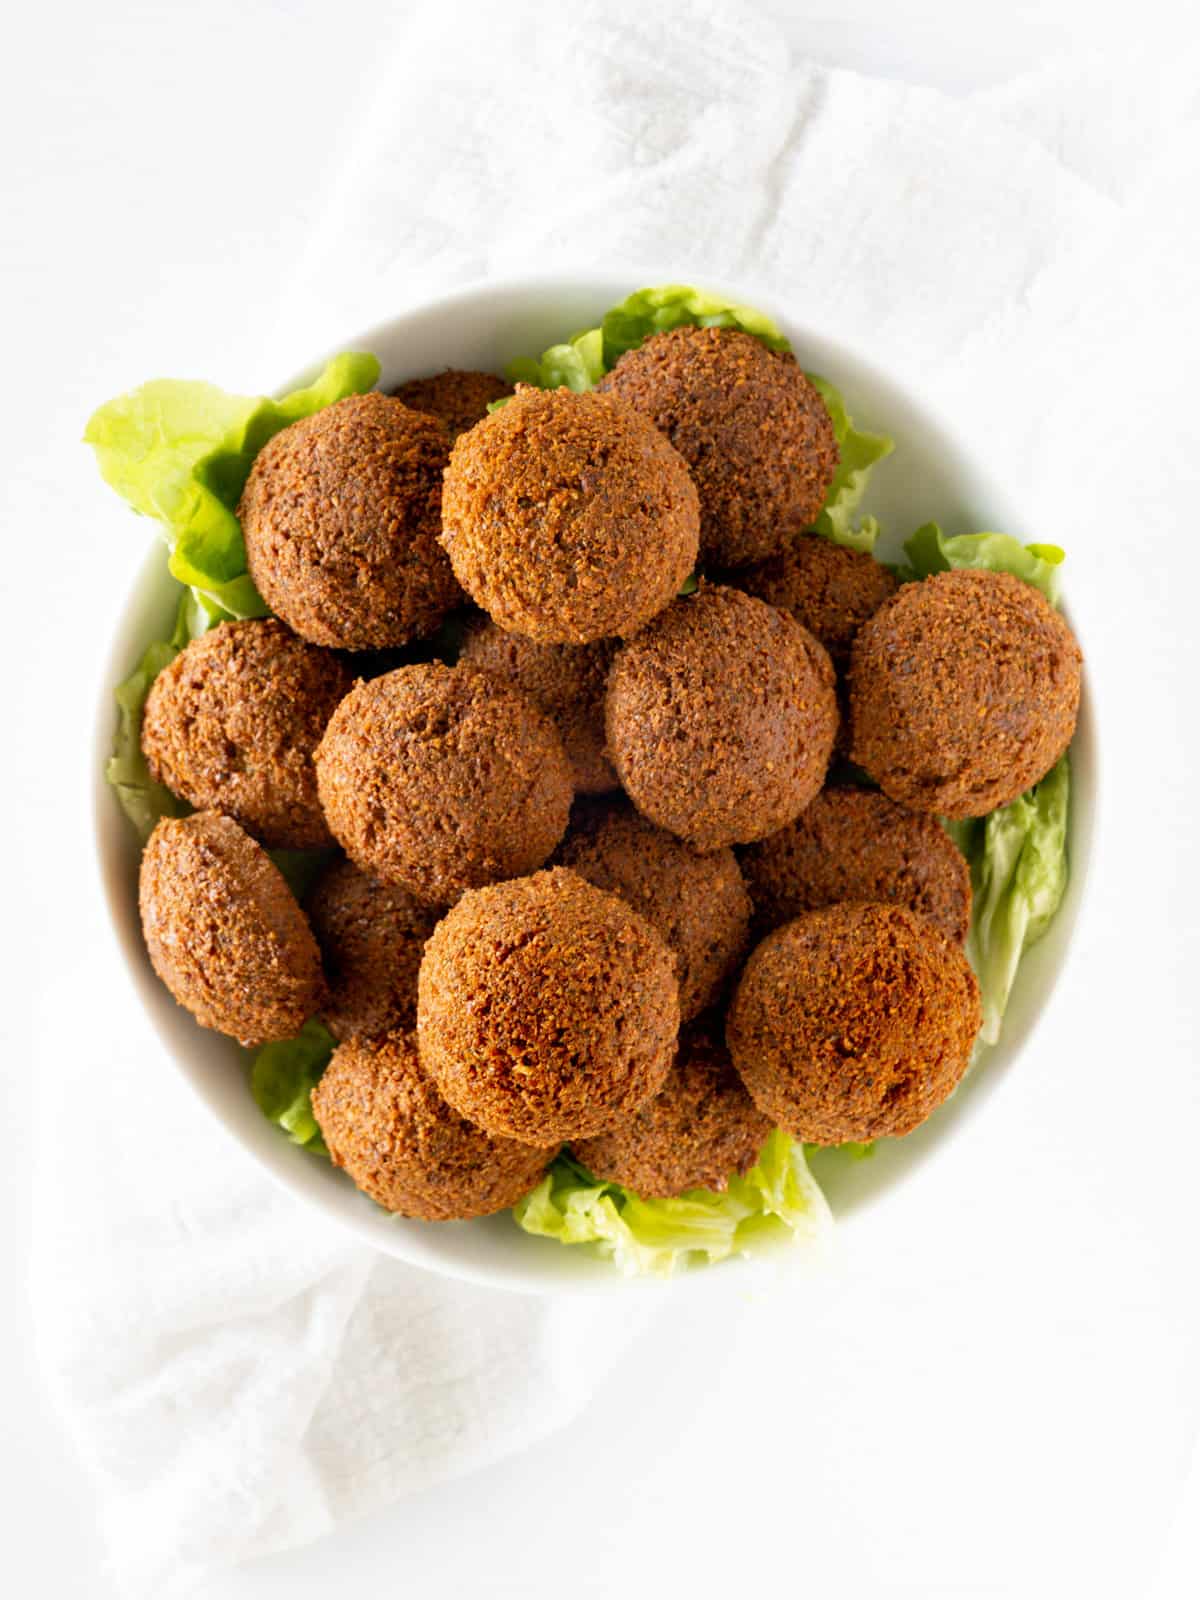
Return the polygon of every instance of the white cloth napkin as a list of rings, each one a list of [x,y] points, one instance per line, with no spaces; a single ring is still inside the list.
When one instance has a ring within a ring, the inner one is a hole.
[[[459,27],[452,9],[429,7],[394,40],[279,324],[277,369],[456,281],[529,268],[656,263],[678,279],[761,282],[814,325],[855,331],[883,366],[916,373],[960,409],[964,427],[999,430],[1047,516],[1060,518],[1063,543],[1101,504],[1117,473],[1103,411],[1114,361],[1129,385],[1157,326],[1131,286],[1171,258],[1173,291],[1185,300],[1197,254],[1194,218],[1163,203],[1197,181],[1196,141],[1168,150],[1166,134],[1195,118],[1195,70],[1173,69],[1168,92],[1154,97],[1153,138],[1133,93],[1098,117],[1062,89],[1114,82],[1087,64],[969,102],[792,61],[776,27],[733,4],[507,3]],[[401,1493],[516,1451],[574,1416],[648,1316],[648,1301],[552,1303],[461,1287],[373,1256],[269,1185],[200,1112],[146,1032],[110,1040],[83,1069],[65,1059],[46,1092],[37,1276],[42,1347],[65,1417],[94,1472],[114,1569],[133,1595],[182,1596],[212,1569],[306,1540]],[[101,1017],[112,972],[65,972],[61,1008]],[[1150,484],[1147,507],[1170,516]]]

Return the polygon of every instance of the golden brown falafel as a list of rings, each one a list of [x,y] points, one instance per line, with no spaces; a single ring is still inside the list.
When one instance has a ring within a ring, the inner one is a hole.
[[[721,1021],[710,1019],[685,1029],[664,1088],[652,1099],[609,1131],[572,1144],[572,1153],[595,1178],[625,1186],[644,1198],[668,1198],[695,1188],[723,1191],[732,1175],[743,1176],[754,1165],[773,1124],[755,1105],[733,1065],[721,1036]]]
[[[437,417],[446,427],[452,442],[486,416],[490,404],[513,393],[512,386],[494,373],[471,370],[447,369],[439,373],[406,381],[389,392],[412,410]]]
[[[333,844],[317,795],[313,753],[335,708],[353,684],[352,673],[339,656],[302,640],[276,619],[224,623],[190,642],[154,681],[146,701],[142,725],[142,748],[153,778],[198,809],[213,809],[229,816],[260,842],[272,848],[319,849]]]
[[[852,642],[860,626],[897,591],[898,578],[870,554],[842,547],[819,535],[807,533],[764,561],[734,573],[729,582],[781,610],[787,611],[822,643],[839,673],[848,666]]]
[[[295,1036],[321,1003],[323,987],[319,953],[305,916],[267,853],[229,817],[210,811],[158,822],[142,856],[138,897],[144,936],[153,969],[175,997],[203,1026],[232,1036],[248,1047]]]
[[[758,1106],[793,1137],[820,1145],[908,1134],[947,1098],[966,1071],[981,1018],[978,983],[960,948],[932,923],[903,907],[857,903],[808,912],[770,934],[751,954],[727,1016],[726,1038],[734,1064]]]
[[[844,902],[870,902],[902,905],[930,919],[960,945],[966,939],[971,915],[970,866],[937,819],[903,808],[880,793],[862,788],[830,787],[823,790],[795,820],[780,831],[738,853],[754,904],[756,927],[764,934],[806,911]]]
[[[312,1108],[334,1165],[344,1169],[360,1190],[389,1212],[432,1222],[487,1216],[512,1206],[536,1185],[558,1147],[541,1148],[489,1135],[451,1110],[420,1063],[414,1034],[395,1032],[379,1039],[357,1037],[339,1046],[312,1094]]]
[[[467,893],[438,925],[427,944],[419,975],[418,1032],[421,1060],[448,1101],[465,1116],[492,1133],[540,1145],[589,1136],[617,1123],[658,1091],[669,1072],[679,1026],[678,992],[670,953],[657,933],[623,901],[562,868]]]
[[[838,721],[833,670],[823,646],[788,615],[734,588],[703,585],[696,594],[679,600],[618,652],[610,673],[606,704],[607,745],[623,786],[641,812],[653,821],[705,851],[765,837],[796,817],[823,784]]]
[[[464,890],[533,871],[545,861],[565,831],[572,795],[570,770],[558,731],[525,695],[504,680],[472,666],[410,665],[357,685],[337,709],[316,752],[318,790],[330,828],[347,853],[363,869],[435,906],[451,904]]]
[[[306,910],[321,953],[328,991],[320,1014],[331,1032],[340,1041],[358,1035],[376,1036],[415,1025],[418,971],[424,944],[436,922],[438,914],[401,887],[382,882],[348,861],[339,861],[324,872],[307,898]]]
[[[649,418],[686,460],[700,496],[700,555],[704,565],[736,567],[764,559],[814,522],[825,501],[840,459],[833,424],[822,397],[790,355],[774,353],[753,337],[737,330],[685,326],[650,336],[641,346],[624,354],[597,389],[620,397]]]
[[[958,569],[906,585],[861,627],[853,645],[850,674],[851,756],[891,798],[914,809],[959,818],[981,816],[1008,803],[1042,779],[1066,749],[1074,733],[1080,697],[1082,656],[1070,627],[1035,588],[1007,574]]]
[[[604,700],[608,671],[617,647],[616,640],[600,640],[587,645],[541,644],[521,635],[505,632],[488,619],[480,619],[468,629],[459,659],[504,677],[529,696],[558,728],[571,766],[575,790],[581,794],[605,793],[618,787],[617,777],[604,749]]]
[[[577,805],[570,828],[554,860],[606,892],[617,894],[659,932],[674,957],[682,1020],[689,1021],[718,1000],[747,947],[752,906],[736,858],[728,848],[705,854],[649,822],[626,803]]]
[[[839,722],[834,754],[849,755],[848,693],[845,681],[853,639],[859,626],[895,592],[899,580],[870,554],[847,549],[815,534],[805,534],[767,560],[732,574],[729,581],[793,616],[826,646],[837,675]]]
[[[269,606],[303,637],[316,644],[360,650],[398,646],[431,634],[463,596],[438,541],[441,516],[442,476],[450,448],[446,430],[436,418],[416,412],[390,396],[373,392],[345,398],[286,427],[267,443],[255,458],[238,507],[250,575]]]
[[[682,458],[641,414],[612,397],[519,387],[514,398],[456,441],[446,472],[441,540],[461,585],[500,627],[545,643],[585,644],[608,636],[632,634],[667,605],[695,566],[700,515],[694,486]]]

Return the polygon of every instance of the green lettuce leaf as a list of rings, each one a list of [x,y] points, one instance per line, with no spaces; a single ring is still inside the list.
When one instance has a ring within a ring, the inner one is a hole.
[[[791,347],[775,323],[765,314],[689,286],[671,285],[639,290],[605,314],[601,325],[548,348],[538,358],[518,358],[507,366],[509,379],[543,388],[566,387],[578,393],[592,389],[626,351],[636,348],[649,336],[683,325],[730,327],[751,334],[776,351],[787,352]],[[893,451],[894,441],[856,427],[838,390],[825,380],[809,374],[831,414],[841,460],[823,508],[813,530],[836,543],[859,551],[872,552],[880,531],[878,520],[869,516],[856,523],[852,520],[865,494],[872,467]],[[506,397],[488,406],[493,412],[508,402]]]
[[[876,518],[868,516],[856,524],[851,519],[865,495],[872,467],[894,451],[894,441],[888,436],[872,434],[856,427],[838,389],[813,373],[808,376],[821,395],[830,414],[839,448],[840,461],[823,508],[816,521],[814,531],[835,543],[865,553],[872,553],[881,528]]]
[[[775,351],[787,352],[791,347],[778,327],[769,317],[753,308],[728,301],[690,285],[666,285],[636,291],[606,313],[602,322],[604,370],[609,371],[626,351],[636,348],[650,336],[685,325],[736,329],[752,335]]]
[[[328,1155],[327,1150],[312,1112],[311,1092],[322,1075],[335,1048],[335,1040],[320,1021],[313,1019],[306,1023],[300,1035],[292,1040],[270,1043],[260,1048],[254,1056],[251,1068],[251,1090],[256,1103],[264,1115],[283,1129],[292,1141],[317,1154]]]
[[[930,522],[917,529],[904,545],[909,565],[902,573],[902,577],[919,579],[953,569],[968,568],[1008,573],[1036,587],[1052,604],[1057,605],[1059,596],[1059,568],[1066,555],[1058,546],[1038,543],[1023,545],[1010,536],[992,532],[946,537],[937,523]]]
[[[1021,797],[981,819],[945,825],[971,864],[973,907],[967,952],[980,983],[983,1017],[980,1039],[985,1043],[996,1043],[1021,956],[1046,932],[1062,900],[1068,881],[1067,839],[1070,781],[1069,759],[1065,754],[1044,778]]]
[[[852,1161],[860,1161],[868,1159],[874,1155],[877,1143],[873,1140],[864,1142],[848,1141],[836,1146],[822,1148],[831,1148],[835,1149]]]
[[[536,358],[517,358],[505,369],[510,380],[545,388],[566,387],[580,393],[593,388],[627,350],[635,348],[653,334],[683,325],[733,327],[757,337],[774,350],[787,351],[790,347],[774,322],[755,309],[737,305],[690,286],[672,285],[639,290],[605,314],[601,326],[577,334],[564,343],[551,346]],[[507,397],[490,404],[493,411],[507,403]]]
[[[732,1177],[724,1194],[697,1188],[675,1199],[645,1200],[616,1184],[598,1182],[570,1157],[559,1157],[540,1184],[513,1209],[514,1219],[523,1230],[571,1245],[594,1245],[626,1275],[668,1276],[695,1262],[717,1262],[733,1254],[756,1255],[779,1243],[795,1239],[821,1241],[832,1223],[828,1208],[806,1165],[802,1148],[777,1129],[768,1137],[756,1166],[744,1177]]]
[[[279,400],[231,395],[207,383],[155,380],[98,408],[87,424],[83,439],[93,447],[102,476],[137,512],[157,519],[171,552],[170,571],[180,581],[233,617],[261,616],[268,611],[247,573],[245,547],[235,510],[255,455],[280,429],[345,397],[371,388],[379,376],[379,363],[373,355],[347,352],[332,359],[312,384]]]
[[[149,643],[133,672],[114,691],[118,709],[118,727],[111,756],[104,771],[107,780],[113,787],[122,808],[144,843],[161,817],[182,815],[189,809],[163,786],[153,781],[141,747],[141,728],[146,699],[153,681],[190,641],[226,617],[224,611],[185,588],[181,594],[171,637]]]
[[[83,436],[94,449],[103,478],[138,512],[155,518],[171,553],[168,568],[183,588],[172,636],[149,643],[133,672],[115,690],[120,721],[106,772],[122,807],[144,841],[160,817],[180,815],[188,809],[151,778],[139,744],[146,695],[158,674],[189,641],[221,621],[267,614],[267,609],[249,577],[236,506],[256,453],[280,429],[350,394],[367,391],[379,376],[375,356],[349,353],[331,359],[312,384],[276,400],[230,395],[208,384],[159,380],[107,403],[94,413]]]
[[[567,388],[576,392],[582,392],[592,389],[608,369],[603,361],[603,338],[601,329],[595,328],[576,335],[566,342],[551,346],[537,358],[519,358],[511,362],[506,372],[511,381],[529,384],[542,389]],[[507,402],[508,396],[490,404],[489,410],[495,410]]]

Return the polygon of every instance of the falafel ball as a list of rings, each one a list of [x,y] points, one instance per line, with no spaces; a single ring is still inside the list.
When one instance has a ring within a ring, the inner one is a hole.
[[[145,702],[141,743],[152,777],[198,809],[213,809],[231,817],[262,843],[272,848],[321,849],[333,844],[317,795],[313,753],[334,710],[353,684],[352,674],[339,656],[302,640],[276,618],[224,623],[190,642],[156,678]]]
[[[734,588],[702,585],[696,594],[679,600],[618,652],[610,673],[606,702],[607,745],[623,786],[643,815],[704,851],[759,839],[778,830],[800,813],[823,784],[838,721],[833,668],[822,645],[792,617]]]
[[[834,1144],[908,1134],[950,1095],[966,1070],[981,1019],[978,983],[961,949],[934,924],[903,907],[855,903],[808,912],[769,935],[751,954],[727,1016],[726,1039],[734,1064],[758,1106],[792,1137],[816,1144]]]
[[[182,819],[161,819],[144,849],[140,868],[139,903],[144,938],[154,970],[173,995],[204,1027],[232,1036],[246,1047],[294,1037],[321,1004],[323,985],[319,953],[307,920],[267,852],[231,819],[213,811],[201,811]]]
[[[331,831],[353,861],[365,870],[433,905],[450,905],[464,890],[534,871],[550,855],[566,828],[572,795],[570,767],[557,730],[529,698],[504,680],[465,663],[451,668],[436,662],[406,666],[356,686],[335,711],[316,753],[318,791]]]
[[[762,560],[813,524],[825,502],[840,459],[832,421],[821,396],[791,355],[772,352],[759,340],[738,330],[684,326],[649,337],[640,347],[624,353],[597,389],[620,397],[646,416],[685,459],[700,493],[700,559],[708,566],[736,567]]]
[[[321,1014],[331,1033],[341,1041],[360,1034],[374,1037],[415,1024],[418,970],[424,945],[437,920],[437,913],[399,886],[383,883],[349,861],[339,861],[324,872],[308,896],[306,910],[321,953],[328,991]]]
[[[421,1059],[444,1096],[459,1112],[491,1133],[539,1145],[590,1136],[616,1124],[659,1091],[670,1069],[679,1027],[678,991],[671,954],[657,933],[623,901],[561,868],[467,893],[438,925],[427,944],[419,975],[418,1032]]]
[[[852,550],[816,534],[806,534],[769,558],[737,573],[730,581],[749,593],[790,614],[825,646],[835,667],[840,673],[848,667],[852,642],[860,626],[895,593],[900,583],[890,570],[868,553]]]
[[[724,1191],[731,1175],[743,1176],[754,1165],[772,1128],[771,1120],[758,1110],[731,1062],[718,1022],[696,1023],[681,1035],[675,1059],[662,1091],[610,1131],[572,1144],[572,1153],[595,1178],[628,1187],[643,1198],[670,1198],[695,1188]]]
[[[780,831],[740,852],[741,865],[754,903],[756,925],[764,934],[807,911],[844,902],[870,902],[902,905],[928,918],[960,945],[965,941],[970,923],[972,897],[969,864],[936,818],[901,807],[879,792],[856,787],[831,787],[824,789],[794,821]]]
[[[408,380],[390,391],[392,395],[413,410],[436,417],[445,425],[452,442],[486,416],[490,404],[513,393],[512,386],[499,376],[488,372],[457,369],[447,369],[437,374]]]
[[[718,1000],[748,945],[752,904],[733,852],[727,848],[705,854],[649,822],[631,807],[621,802],[577,807],[568,834],[554,859],[598,888],[619,896],[660,933],[673,956],[678,983],[681,1018],[687,1022]]]
[[[790,614],[818,638],[828,651],[838,679],[839,728],[835,742],[835,754],[846,756],[849,752],[848,694],[845,681],[853,639],[862,623],[894,593],[899,584],[895,576],[871,555],[842,547],[816,534],[806,534],[765,561],[735,573],[729,581]]]
[[[441,540],[463,589],[504,629],[546,643],[583,643],[635,632],[670,602],[696,564],[700,513],[695,488],[683,459],[643,415],[611,396],[518,386],[515,397],[455,442],[446,472]]]
[[[432,1222],[487,1216],[512,1206],[534,1187],[557,1152],[557,1147],[540,1148],[489,1135],[457,1114],[444,1100],[420,1063],[415,1036],[409,1032],[394,1032],[380,1039],[356,1038],[340,1044],[312,1094],[312,1108],[334,1165],[344,1169],[360,1190],[389,1212]]]
[[[459,659],[504,677],[527,695],[554,722],[562,738],[571,767],[575,791],[581,794],[605,793],[618,787],[618,780],[604,749],[604,698],[608,673],[618,643],[614,640],[599,640],[587,645],[541,644],[518,634],[506,633],[488,619],[481,619],[468,629]]]
[[[861,627],[853,645],[850,673],[851,756],[891,798],[914,809],[960,819],[981,816],[1015,799],[1046,775],[1066,749],[1074,733],[1080,699],[1082,655],[1070,627],[1037,589],[1008,574],[956,569],[905,586]]]
[[[430,635],[463,597],[439,542],[442,478],[450,447],[444,424],[388,395],[372,392],[343,399],[276,433],[255,458],[238,507],[251,577],[268,605],[300,635],[315,644],[359,650],[397,646]]]

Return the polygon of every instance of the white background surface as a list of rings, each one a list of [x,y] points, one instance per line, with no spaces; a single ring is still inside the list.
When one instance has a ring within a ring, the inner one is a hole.
[[[1189,1141],[1155,1112],[1155,1074],[1178,1074],[1197,1057],[1187,1012],[1172,1010],[1139,1036],[1124,972],[1101,967],[1099,933],[1085,938],[1029,1060],[936,1168],[936,1183],[913,1182],[863,1229],[847,1229],[827,1284],[750,1297],[679,1295],[577,1428],[509,1464],[414,1498],[314,1548],[271,1559],[209,1587],[206,1600],[327,1594],[331,1584],[508,1596],[553,1583],[583,1595],[728,1592],[760,1585],[850,1597],[1117,1594],[1172,1600],[1200,1589],[1197,1493],[1183,1499],[1196,1430],[1196,1257],[1175,1254],[1181,1208],[1192,1207]],[[19,876],[5,934],[3,1244],[16,1314],[0,1319],[6,1578],[17,1594],[107,1596],[86,1486],[40,1393],[23,1289],[30,1184],[25,1141],[37,1071],[51,1070],[64,966],[113,983],[101,1025],[155,1048],[130,1005],[88,883],[82,751],[62,756],[62,730],[79,726],[110,614],[142,550],[134,529],[126,565],[88,540],[88,511],[100,489],[76,440],[94,403],[152,374],[207,374],[234,388],[273,382],[255,361],[278,291],[315,217],[395,7],[222,0],[196,8],[113,0],[105,7],[47,6],[24,16],[3,104],[5,344],[5,562],[7,681],[17,701],[5,787]],[[769,5],[815,58],[963,92],[1002,80],[1090,30],[1094,7],[1065,3],[995,7],[843,0],[837,7]],[[1095,1059],[1096,1099],[1132,1093],[1126,1138],[1106,1144],[1115,1122],[1086,1100],[1067,1119],[1061,1072]],[[1162,929],[1130,935],[1163,947],[1135,987],[1159,1008],[1184,996]],[[1139,6],[1138,27],[1158,26],[1166,52],[1184,9]],[[1174,758],[1163,804],[1188,803],[1188,751]],[[1181,861],[1176,913],[1183,936],[1196,869]]]

